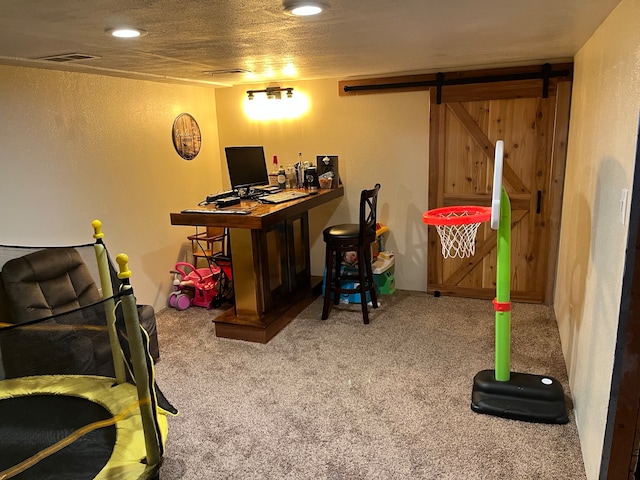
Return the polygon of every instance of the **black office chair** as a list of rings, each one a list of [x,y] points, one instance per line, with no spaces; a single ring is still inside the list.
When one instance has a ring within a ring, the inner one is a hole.
[[[369,321],[367,306],[367,293],[369,293],[373,308],[378,308],[371,258],[371,245],[376,239],[377,200],[380,184],[376,184],[372,190],[364,190],[360,193],[359,224],[342,224],[329,227],[322,232],[326,246],[326,276],[322,320],[327,320],[332,297],[334,305],[338,305],[341,294],[348,294],[359,293],[364,323],[368,325]],[[356,251],[358,258],[358,274],[341,272],[342,253]],[[358,285],[352,288],[342,287],[343,282],[353,282]]]

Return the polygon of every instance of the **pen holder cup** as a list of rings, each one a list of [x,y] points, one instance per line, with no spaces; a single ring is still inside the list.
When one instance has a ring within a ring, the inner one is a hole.
[[[330,178],[319,178],[319,185],[321,189],[330,189],[332,185],[332,179]]]

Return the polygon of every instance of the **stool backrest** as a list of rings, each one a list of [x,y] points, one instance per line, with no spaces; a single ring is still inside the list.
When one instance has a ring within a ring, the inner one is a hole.
[[[361,192],[359,217],[360,233],[360,237],[359,241],[361,245],[369,244],[375,241],[376,235],[377,213],[377,201],[380,184],[378,183],[370,190],[364,190]]]

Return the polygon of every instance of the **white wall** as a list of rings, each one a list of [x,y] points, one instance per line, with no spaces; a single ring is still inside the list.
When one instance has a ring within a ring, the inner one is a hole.
[[[91,220],[98,218],[104,223],[105,242],[112,255],[122,252],[129,254],[133,283],[139,303],[153,304],[156,309],[164,308],[172,280],[169,270],[173,268],[191,228],[170,226],[169,212],[193,205],[209,192],[221,187],[214,89],[210,88],[172,85],[86,74],[0,66],[0,142],[2,146],[0,177],[0,244],[37,245],[67,245],[93,242]],[[199,123],[203,136],[201,153],[189,163],[178,156],[173,146],[171,132],[174,118],[181,112],[191,113]]]
[[[294,93],[307,96],[311,104],[307,114],[297,119],[264,122],[251,120],[242,112],[247,90],[264,88],[264,84],[216,90],[220,147],[235,145],[263,145],[268,161],[276,154],[281,163],[290,164],[297,162],[298,153],[302,152],[305,159],[315,163],[317,155],[338,155],[340,173],[345,189],[344,198],[314,209],[310,212],[310,224],[312,275],[322,275],[324,262],[324,244],[322,240],[322,229],[335,223],[357,222],[359,198],[362,188],[372,188],[378,181],[381,185],[378,206],[378,220],[391,229],[386,248],[395,252],[395,288],[426,291],[426,244],[427,229],[420,218],[427,208],[429,105],[429,92],[393,93],[344,97],[338,97],[338,78],[318,81],[281,83],[282,87],[294,87]]]
[[[640,99],[640,2],[636,0],[623,0],[575,57],[575,64],[566,176],[555,300],[555,308],[569,375],[587,475],[591,479],[598,479],[609,397],[628,229],[628,211],[622,224],[619,219],[619,203],[622,189],[632,189]]]

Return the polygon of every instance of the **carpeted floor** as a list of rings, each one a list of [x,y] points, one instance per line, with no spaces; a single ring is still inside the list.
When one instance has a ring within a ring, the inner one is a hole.
[[[335,308],[327,321],[320,321],[321,298],[317,299],[267,345],[215,338],[211,317],[216,313],[195,307],[182,312],[170,309],[157,313],[161,358],[156,368],[159,386],[181,414],[169,420],[169,433],[161,480],[198,479],[584,479],[585,475],[573,412],[568,398],[569,425],[533,424],[474,413],[470,408],[472,381],[477,371],[493,368],[494,314],[491,301],[432,296],[421,292],[398,291],[392,296],[383,296],[381,308],[371,311],[371,325],[363,325],[358,305]],[[549,375],[560,381],[569,397],[568,384],[552,309],[542,305],[514,304],[512,315],[512,371]]]

